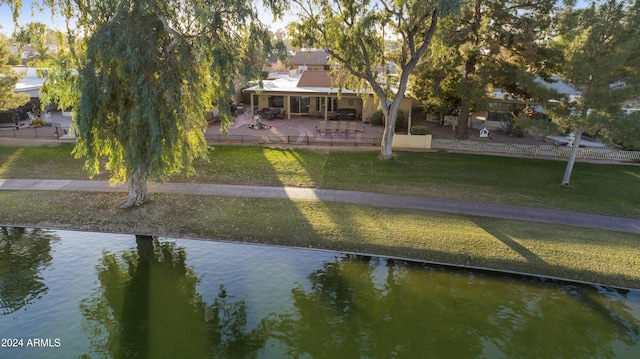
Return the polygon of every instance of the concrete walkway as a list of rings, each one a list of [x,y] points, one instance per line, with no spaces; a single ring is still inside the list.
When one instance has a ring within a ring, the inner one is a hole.
[[[252,186],[191,183],[150,183],[148,188],[151,193],[164,193],[262,198],[325,201],[367,205],[381,207],[424,210],[466,215],[489,217],[547,223],[552,223],[640,234],[640,220],[576,212],[508,205],[466,201],[419,197],[339,190],[286,187]],[[117,192],[127,192],[126,186],[110,187],[107,181],[40,180],[32,179],[0,179],[0,190],[24,190]]]

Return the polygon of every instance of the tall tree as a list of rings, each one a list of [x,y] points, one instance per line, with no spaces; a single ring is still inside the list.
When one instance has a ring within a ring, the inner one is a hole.
[[[118,0],[97,2],[86,0],[42,0],[45,4],[74,19],[77,30],[84,38],[83,53],[72,58],[76,61],[65,69],[77,68],[78,80],[64,82],[78,85],[77,91],[61,91],[73,105],[75,125],[77,129],[77,144],[73,154],[87,159],[86,167],[92,176],[99,173],[103,163],[110,173],[112,183],[126,182],[130,191],[122,207],[139,205],[148,201],[147,180],[159,180],[180,172],[191,173],[193,160],[206,154],[206,144],[204,139],[205,113],[217,105],[225,126],[233,120],[228,104],[234,97],[234,80],[240,73],[249,78],[259,75],[259,70],[249,66],[248,54],[262,53],[270,47],[269,37],[251,1],[199,0]],[[278,15],[286,5],[280,0],[273,0],[266,3]]]
[[[456,10],[459,1],[421,0],[398,0],[392,1],[382,0],[375,2],[368,0],[294,0],[301,10],[298,23],[293,23],[290,29],[296,44],[323,48],[331,56],[331,61],[340,64],[334,71],[338,74],[347,72],[350,76],[344,81],[336,85],[361,91],[365,98],[371,90],[378,100],[385,119],[385,126],[381,146],[381,157],[389,160],[392,156],[392,144],[399,107],[405,95],[410,74],[422,59],[428,48],[437,26],[438,18]],[[398,38],[399,53],[395,62],[399,70],[398,78],[394,80],[388,76],[379,76],[378,69],[385,66],[393,54],[385,52],[385,34]]]
[[[621,104],[640,92],[640,46],[640,2],[636,0],[608,0],[595,2],[586,8],[574,8],[575,1],[567,1],[567,7],[557,16],[557,35],[553,43],[563,52],[564,62],[558,64],[556,72],[565,81],[572,85],[579,95],[572,98],[565,98],[558,111],[575,132],[575,139],[562,181],[562,185],[569,185],[582,134],[586,130],[595,130],[621,112]]]
[[[25,25],[17,27],[14,31],[12,36],[19,45],[23,46],[33,44],[37,46],[40,45],[40,46],[45,44],[47,31],[45,24],[38,22],[32,22]]]
[[[8,63],[10,54],[9,43],[7,39],[0,33],[0,111],[5,110],[13,109],[24,104],[29,101],[29,95],[22,93],[19,94],[14,92],[16,84],[22,79],[23,75],[16,73]]]
[[[499,87],[525,100],[546,100],[551,94],[535,77],[549,78],[550,73],[549,61],[553,58],[543,44],[542,40],[547,33],[550,22],[551,11],[556,0],[462,0],[461,15],[454,18],[450,17],[441,21],[435,41],[437,45],[430,57],[433,60],[424,62],[417,71],[411,90],[426,104],[442,104],[446,108],[459,102],[456,137],[460,139],[468,138],[469,115],[472,110],[483,106],[486,101],[486,94],[494,88]]]

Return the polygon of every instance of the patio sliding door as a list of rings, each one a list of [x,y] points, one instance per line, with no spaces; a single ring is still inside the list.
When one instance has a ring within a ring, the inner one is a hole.
[[[290,96],[290,113],[295,114],[308,114],[310,105],[310,96]]]

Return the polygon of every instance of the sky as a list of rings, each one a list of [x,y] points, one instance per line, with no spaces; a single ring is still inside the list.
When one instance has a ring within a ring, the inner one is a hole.
[[[63,17],[58,16],[52,18],[51,11],[47,9],[42,12],[35,10],[32,11],[32,3],[37,2],[32,0],[22,0],[22,6],[21,15],[18,20],[18,25],[24,25],[31,22],[38,22],[43,23],[52,29],[65,30],[65,21]],[[11,11],[8,5],[4,4],[0,6],[0,31],[9,37],[14,32],[14,23],[12,17]],[[262,11],[259,13],[263,14],[262,23],[269,24],[270,30],[275,31],[279,29],[285,29],[286,25],[293,20],[293,15],[286,13],[284,18],[275,22],[273,16],[267,11]],[[253,0],[259,8],[263,8],[261,0]]]
[[[21,26],[30,22],[41,22],[53,29],[65,30],[64,19],[60,16],[52,18],[50,10],[46,10],[42,13],[37,10],[32,10],[32,3],[38,1],[28,0],[22,0],[22,8],[21,15],[18,22]],[[14,29],[14,25],[10,9],[6,3],[0,6],[0,31],[9,37]],[[261,11],[261,14],[264,14],[264,18],[260,18],[264,24],[270,24],[269,26],[273,32],[279,29],[285,29],[286,25],[294,20],[294,15],[287,13],[283,19],[276,21],[273,20],[273,16],[267,11]],[[590,0],[578,0],[578,6],[582,7],[590,3]],[[253,0],[259,8],[262,8],[262,0]]]

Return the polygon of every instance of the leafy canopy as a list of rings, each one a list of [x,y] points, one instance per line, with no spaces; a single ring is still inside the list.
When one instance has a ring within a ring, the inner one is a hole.
[[[17,83],[21,80],[24,75],[16,72],[9,64],[9,60],[10,52],[9,48],[10,44],[7,38],[0,34],[0,111],[13,109],[24,104],[29,101],[29,94],[20,93],[15,93],[14,90]]]
[[[391,148],[396,118],[408,84],[408,77],[426,52],[436,29],[438,18],[457,9],[459,1],[396,0],[392,1],[380,0],[376,1],[364,0],[294,0],[301,10],[298,23],[292,25],[290,29],[295,45],[322,48],[330,55],[330,59],[334,65],[335,84],[339,89],[346,88],[360,92],[365,102],[371,91],[377,99],[386,121],[381,147],[381,156],[385,159],[391,158]],[[390,60],[394,61],[393,65],[397,71],[397,76],[386,70],[391,64]],[[387,49],[387,44],[393,43],[394,49]]]
[[[71,50],[62,54],[60,64],[49,77],[49,84],[45,86],[45,96],[73,107],[77,141],[75,155],[87,158],[86,166],[92,175],[99,173],[105,161],[113,182],[132,181],[135,172],[141,180],[165,178],[179,172],[191,173],[193,160],[203,155],[206,149],[203,133],[206,127],[205,113],[216,106],[226,127],[233,119],[228,105],[234,96],[234,82],[243,77],[250,78],[260,74],[249,59],[257,54],[264,56],[272,47],[265,27],[260,21],[252,2],[228,0],[110,0],[96,2],[87,0],[42,0],[76,22],[75,30],[69,33]],[[286,4],[275,0],[269,2],[276,14],[281,13]]]

